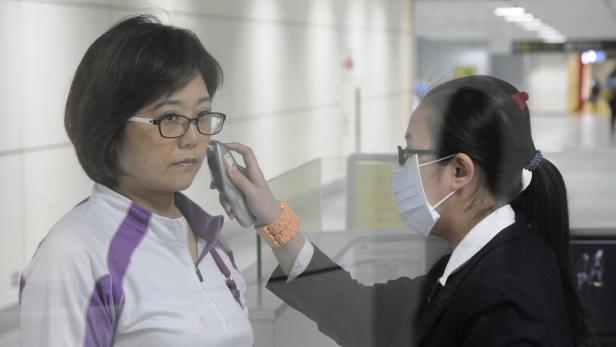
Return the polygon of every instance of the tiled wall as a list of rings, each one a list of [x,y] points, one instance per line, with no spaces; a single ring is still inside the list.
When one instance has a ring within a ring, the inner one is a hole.
[[[354,88],[361,88],[362,152],[391,152],[402,139],[405,124],[410,114],[412,67],[411,0],[288,0],[118,1],[114,0],[36,1],[0,0],[0,221],[0,307],[15,302],[17,293],[14,278],[30,259],[38,244],[54,222],[90,193],[91,183],[80,168],[63,128],[63,107],[73,74],[88,45],[114,23],[127,15],[146,11],[174,24],[192,29],[223,66],[226,81],[214,100],[214,109],[227,113],[229,121],[218,139],[239,141],[254,147],[266,177],[273,177],[314,158],[346,155],[356,149]],[[210,180],[208,170],[202,170],[187,193],[212,213],[221,213],[216,194],[208,189]],[[346,57],[353,58],[353,70],[342,68]]]

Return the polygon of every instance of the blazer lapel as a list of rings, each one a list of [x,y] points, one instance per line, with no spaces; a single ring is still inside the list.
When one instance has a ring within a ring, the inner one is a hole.
[[[516,222],[502,231],[476,254],[464,265],[449,277],[445,286],[441,286],[437,279],[430,294],[426,299],[426,303],[422,313],[417,323],[416,336],[417,345],[421,346],[430,333],[438,327],[438,321],[446,311],[452,298],[458,288],[463,282],[479,261],[494,248],[529,230],[524,217],[516,215]],[[439,286],[441,289],[434,289]]]

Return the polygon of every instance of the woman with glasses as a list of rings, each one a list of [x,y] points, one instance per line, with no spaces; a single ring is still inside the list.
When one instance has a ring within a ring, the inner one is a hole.
[[[76,71],[66,103],[65,126],[82,167],[95,184],[91,195],[57,222],[42,242],[22,275],[20,288],[21,346],[253,346],[253,335],[247,312],[245,297],[246,285],[220,235],[224,217],[211,215],[180,192],[189,187],[203,163],[210,136],[221,132],[226,115],[212,111],[212,99],[222,80],[222,71],[216,60],[205,50],[197,37],[190,31],[162,24],[152,17],[138,16],[122,21],[103,34],[89,47]]]
[[[447,82],[431,90],[411,116],[405,136],[406,146],[398,148],[399,162],[393,173],[392,186],[402,219],[410,228],[424,236],[433,235],[447,240],[453,251],[433,265],[427,275],[412,279],[402,278],[371,286],[361,285],[299,233],[299,221],[288,205],[275,201],[260,172],[254,154],[245,146],[233,143],[228,146],[245,156],[247,177],[242,171],[230,170],[231,177],[242,190],[255,217],[275,221],[256,230],[272,248],[280,264],[269,280],[267,287],[286,302],[316,322],[320,330],[343,346],[585,346],[590,336],[586,313],[579,300],[570,276],[568,251],[569,227],[566,189],[558,169],[535,148],[531,134],[527,95],[505,82],[489,76],[471,76]],[[268,206],[280,206],[276,213],[264,209]],[[232,215],[229,204],[223,199],[225,210]]]

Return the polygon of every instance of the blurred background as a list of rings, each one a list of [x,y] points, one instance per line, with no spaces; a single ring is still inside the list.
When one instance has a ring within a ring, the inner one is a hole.
[[[521,0],[517,1],[391,0],[131,0],[0,0],[0,293],[0,346],[19,345],[16,307],[20,273],[52,225],[92,191],[92,183],[80,167],[63,126],[64,105],[73,74],[88,46],[114,23],[131,14],[147,13],[156,15],[164,22],[193,30],[224,69],[225,81],[213,100],[213,110],[228,114],[224,129],[215,139],[241,142],[252,147],[277,197],[291,201],[311,239],[364,283],[380,282],[403,275],[415,276],[424,272],[434,259],[448,250],[439,240],[424,240],[404,228],[391,195],[390,181],[396,146],[404,142],[403,135],[411,112],[430,87],[453,78],[475,74],[489,74],[504,79],[530,95],[529,104],[536,146],[561,169],[568,187],[573,237],[572,273],[585,300],[603,317],[600,330],[607,339],[615,333],[616,277],[608,265],[616,256],[616,137],[610,133],[610,90],[605,82],[616,67],[616,0]],[[316,326],[262,288],[275,263],[265,246],[260,253],[254,231],[241,229],[235,221],[227,221],[223,231],[250,286],[249,303],[257,346],[335,346],[334,342],[317,331]],[[186,193],[212,214],[222,214],[217,192],[210,190],[210,172],[204,167]]]

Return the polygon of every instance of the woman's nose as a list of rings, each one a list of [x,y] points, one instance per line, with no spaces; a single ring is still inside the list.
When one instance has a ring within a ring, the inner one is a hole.
[[[199,141],[205,138],[206,136],[202,134],[198,131],[197,124],[197,123],[192,121],[188,123],[188,127],[184,135],[179,138],[179,142],[182,147],[183,147],[188,144],[195,144]]]

